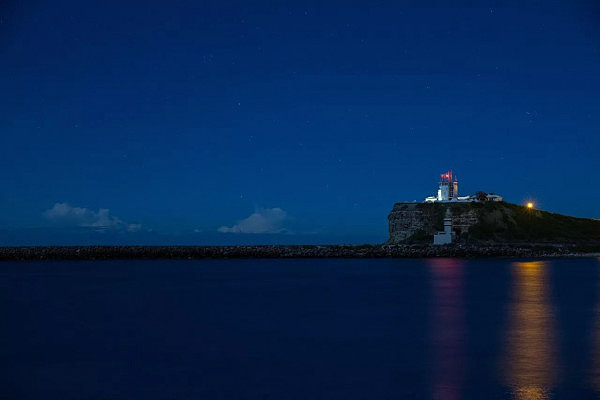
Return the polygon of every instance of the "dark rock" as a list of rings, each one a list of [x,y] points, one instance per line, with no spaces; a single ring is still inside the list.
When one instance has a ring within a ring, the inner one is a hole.
[[[576,246],[566,246],[561,244],[551,245],[546,244],[538,246],[529,244],[515,245],[469,245],[461,244],[441,246],[384,244],[373,246],[332,245],[316,246],[291,245],[287,246],[270,245],[258,246],[69,246],[23,247],[0,247],[0,260],[96,260],[119,259],[182,259],[229,258],[379,258],[384,257],[407,258],[436,257],[459,257],[463,258],[486,257],[539,257],[572,255],[576,253],[600,252],[600,246],[580,248]]]

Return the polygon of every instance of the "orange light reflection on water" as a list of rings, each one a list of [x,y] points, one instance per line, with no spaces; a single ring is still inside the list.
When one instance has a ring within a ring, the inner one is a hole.
[[[549,398],[551,388],[557,381],[557,341],[555,335],[555,324],[548,287],[548,279],[547,275],[548,263],[541,261],[534,262],[518,262],[513,264],[513,290],[508,318],[508,327],[506,337],[506,358],[504,364],[504,372],[507,383],[512,387],[514,399],[522,400],[540,400]]]
[[[600,392],[600,296],[598,296],[596,300],[596,306],[594,310],[594,328],[592,332],[593,337],[592,340],[592,358],[591,381],[591,386],[595,391]],[[598,286],[598,291],[600,294],[600,283]],[[600,265],[600,257],[598,257],[597,260]]]

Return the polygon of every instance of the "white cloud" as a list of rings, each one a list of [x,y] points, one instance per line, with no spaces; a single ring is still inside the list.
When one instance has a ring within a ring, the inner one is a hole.
[[[143,228],[141,224],[132,223],[130,224],[123,221],[117,217],[111,215],[109,209],[101,209],[94,211],[87,208],[77,207],[73,207],[67,203],[56,203],[51,209],[44,211],[43,216],[48,220],[59,225],[86,227],[102,229],[125,229],[130,232],[136,232]]]
[[[137,223],[127,224],[127,230],[130,232],[137,232],[141,230],[142,229],[142,225]]]
[[[240,221],[236,224],[230,227],[226,226],[222,226],[217,230],[222,233],[250,233],[254,234],[277,233],[289,232],[284,226],[288,219],[288,214],[280,208],[270,208],[268,209],[258,209],[248,217]]]

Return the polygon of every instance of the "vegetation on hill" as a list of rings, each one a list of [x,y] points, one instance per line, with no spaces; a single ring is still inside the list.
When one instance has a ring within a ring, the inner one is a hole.
[[[545,242],[578,243],[598,243],[600,239],[600,220],[585,218],[579,218],[528,208],[522,206],[504,202],[487,202],[483,203],[470,203],[478,214],[479,222],[470,228],[468,233],[461,236],[460,241],[536,242],[541,243]]]

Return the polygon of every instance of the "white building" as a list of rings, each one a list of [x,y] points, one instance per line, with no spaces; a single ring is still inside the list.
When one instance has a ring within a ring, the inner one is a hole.
[[[452,218],[448,216],[444,219],[444,231],[434,234],[434,245],[440,245],[449,244],[453,241],[455,234],[452,230]]]
[[[441,174],[437,196],[431,196],[426,198],[424,202],[449,201],[454,201],[458,200],[458,183],[457,178],[452,176],[452,171],[449,171],[444,174]]]
[[[456,176],[454,176],[451,170],[441,175],[437,196],[430,196],[425,198],[424,202],[428,203],[439,202],[464,202],[487,201],[502,201],[502,197],[492,193],[485,193],[481,192],[475,195],[462,196],[458,196],[458,181]]]

